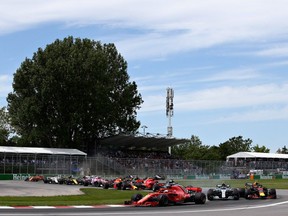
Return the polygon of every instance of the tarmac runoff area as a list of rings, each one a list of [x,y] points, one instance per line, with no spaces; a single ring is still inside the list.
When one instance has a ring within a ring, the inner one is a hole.
[[[18,180],[1,180],[0,183],[0,196],[50,196],[71,195],[79,195],[84,194],[79,189],[83,186],[71,185],[66,185],[50,184],[46,184],[42,181],[36,182],[30,182]]]

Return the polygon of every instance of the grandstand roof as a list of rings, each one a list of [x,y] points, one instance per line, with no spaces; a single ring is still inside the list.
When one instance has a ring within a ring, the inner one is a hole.
[[[29,147],[18,147],[4,146],[0,146],[0,153],[10,153],[29,154],[44,154],[63,155],[71,155],[86,156],[87,154],[77,149],[59,148],[47,148]]]
[[[227,159],[234,158],[272,158],[277,159],[275,158],[280,159],[288,159],[288,154],[283,154],[271,153],[267,153],[251,152],[238,152],[238,153],[227,156]]]
[[[100,143],[103,147],[110,147],[124,149],[160,149],[167,148],[171,146],[177,145],[185,143],[190,140],[186,139],[178,139],[160,136],[148,134],[145,136],[121,135],[117,135],[106,138],[101,140]]]

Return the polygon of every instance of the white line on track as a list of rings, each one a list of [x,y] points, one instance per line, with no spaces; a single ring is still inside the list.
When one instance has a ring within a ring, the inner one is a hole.
[[[194,210],[176,210],[168,209],[171,211],[138,211],[128,212],[130,211],[120,212],[81,212],[81,216],[90,215],[94,215],[92,216],[99,215],[164,215],[162,214],[170,215],[172,212],[174,216],[176,214],[195,213],[216,212],[232,211],[245,210],[251,209],[266,208],[273,207],[281,205],[288,204],[288,201],[284,201],[282,202],[274,203],[266,205],[247,206],[243,207],[229,208],[210,209]],[[36,215],[40,215],[37,213],[31,213],[27,214],[23,213],[21,214],[10,212],[12,213],[6,213],[4,214],[0,213],[0,216],[4,216],[12,215],[10,216],[23,215],[31,215],[29,216]],[[79,215],[79,212],[77,213],[68,212],[70,213],[61,212],[63,213],[57,213],[58,216],[63,215],[61,216],[68,215]],[[33,206],[33,208],[42,209],[47,209],[47,206]],[[90,206],[74,206],[74,208],[87,208]],[[1,208],[4,209],[9,209],[9,207],[5,206],[7,207]],[[45,214],[47,215],[51,215],[49,212]],[[114,207],[118,207],[117,205],[113,206]]]
[[[280,202],[267,205],[248,206],[243,207],[231,208],[222,208],[217,209],[213,208],[214,209],[196,210],[187,210],[173,211],[173,214],[190,213],[212,212],[230,211],[245,210],[250,209],[265,208],[277,206],[279,205],[283,205],[288,203],[288,201],[282,201],[284,202]],[[142,212],[143,211],[131,212],[126,212],[128,211],[122,212],[100,212],[102,213],[93,212],[93,215],[148,215],[171,214],[172,212],[171,208],[170,211],[152,211],[146,212],[148,211]],[[89,213],[87,214],[84,213],[80,215],[89,215]]]

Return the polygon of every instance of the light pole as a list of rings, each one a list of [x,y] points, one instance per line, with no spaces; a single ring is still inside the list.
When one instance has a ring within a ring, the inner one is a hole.
[[[141,127],[143,130],[143,135],[145,136],[146,135],[145,130],[147,128],[149,128],[145,125],[141,126]]]

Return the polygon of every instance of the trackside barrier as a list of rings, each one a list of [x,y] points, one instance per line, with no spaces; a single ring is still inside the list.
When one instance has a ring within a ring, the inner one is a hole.
[[[283,179],[283,176],[282,175],[276,174],[275,177],[275,179]]]
[[[33,176],[33,174],[19,173],[21,174],[0,174],[0,180],[21,180],[21,181],[26,179],[27,178],[31,176]]]
[[[1,175],[0,176],[0,180],[12,180],[13,179],[13,175],[11,174],[3,174]]]
[[[184,179],[196,179],[196,176],[194,175],[190,176],[184,176]]]
[[[167,174],[166,179],[171,179],[178,180],[176,179],[203,180],[227,180],[232,178],[228,175],[182,175],[168,175]],[[35,174],[23,173],[20,173],[16,174],[0,174],[0,180],[19,180],[21,181],[34,175]],[[277,174],[275,175],[254,175],[253,178],[254,176],[253,180],[270,179],[288,179],[288,175],[283,175]],[[50,175],[48,176],[52,176],[54,175]],[[106,176],[107,178],[109,177],[107,176]],[[115,178],[115,176],[112,177]],[[43,175],[46,176],[48,175]]]

